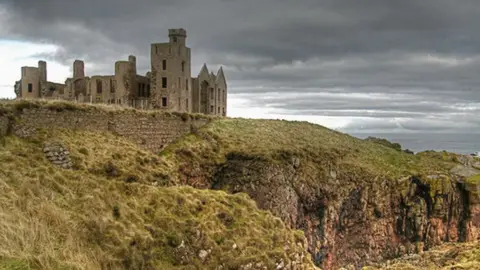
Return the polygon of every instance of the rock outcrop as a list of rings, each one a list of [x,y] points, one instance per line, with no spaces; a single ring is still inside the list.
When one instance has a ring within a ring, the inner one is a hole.
[[[46,142],[44,146],[43,151],[47,159],[53,164],[64,169],[71,169],[73,165],[73,164],[70,158],[70,153],[65,147],[65,146],[58,142]]]
[[[404,254],[421,252],[444,242],[473,240],[479,237],[472,223],[472,211],[467,192],[459,177],[452,175],[431,175],[424,178],[413,176],[401,179],[376,179],[373,175],[360,181],[342,173],[341,167],[329,172],[322,186],[308,181],[308,171],[302,165],[301,160],[294,158],[288,166],[278,165],[259,158],[236,155],[229,158],[214,175],[212,188],[225,189],[233,193],[244,192],[250,195],[261,208],[270,210],[293,228],[302,229],[307,237],[310,251],[316,264],[326,269],[334,269],[342,265],[352,265],[359,267],[367,263],[394,258]]]
[[[200,130],[196,135],[199,142],[193,147],[186,147],[181,143],[168,149],[179,163],[178,172],[181,183],[196,187],[223,190],[233,193],[246,192],[261,209],[269,210],[284,221],[289,227],[303,230],[308,240],[308,249],[315,263],[323,269],[335,269],[350,265],[355,268],[413,253],[420,253],[447,242],[461,242],[479,239],[478,204],[472,200],[475,195],[467,181],[465,176],[455,170],[449,171],[456,165],[451,160],[436,161],[432,158],[408,154],[369,142],[353,142],[344,137],[326,147],[324,142],[314,143],[315,137],[308,137],[312,144],[302,149],[295,144],[308,138],[292,135],[288,138],[275,138],[282,135],[277,129],[285,128],[282,122],[258,123],[231,121],[239,129],[251,128],[250,132],[261,129],[275,130],[270,142],[263,141],[269,148],[244,137],[249,135],[232,134],[222,123],[208,131]],[[319,129],[318,133],[326,142],[339,134],[329,134]],[[307,125],[298,124],[297,128],[309,129]],[[258,151],[251,146],[264,147],[264,151]],[[275,145],[291,139],[291,144]],[[287,123],[287,128],[293,129],[293,124]],[[195,142],[190,136],[188,143]]]

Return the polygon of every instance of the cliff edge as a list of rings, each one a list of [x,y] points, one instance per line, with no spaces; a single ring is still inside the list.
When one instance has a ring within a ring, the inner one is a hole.
[[[199,188],[224,190],[233,193],[245,192],[258,203],[260,208],[269,210],[284,221],[289,227],[303,230],[308,240],[308,250],[316,264],[326,269],[333,269],[346,265],[360,267],[370,263],[395,258],[406,254],[422,252],[446,242],[461,242],[478,240],[480,222],[478,177],[454,172],[458,166],[478,172],[454,161],[435,158],[427,155],[413,155],[373,142],[362,140],[310,123],[269,120],[225,119],[210,123],[166,148],[161,156],[172,164],[172,179]]]
[[[412,254],[418,254],[450,242],[471,242],[479,240],[480,215],[479,180],[477,168],[458,161],[425,154],[414,155],[371,141],[362,140],[306,122],[220,118],[205,118],[201,116],[130,110],[113,110],[94,106],[25,102],[6,105],[0,108],[0,130],[2,134],[0,182],[3,189],[0,209],[8,222],[4,224],[4,247],[0,242],[0,257],[39,265],[41,269],[63,260],[88,269],[124,267],[131,269],[163,269],[158,267],[183,267],[205,265],[209,270],[222,265],[236,269],[312,269],[314,264],[326,270],[349,266],[355,269]],[[67,252],[49,253],[37,246],[47,244],[52,251],[68,247]],[[47,228],[57,228],[52,234]],[[33,234],[37,227],[43,230]],[[15,220],[23,222],[17,227]]]

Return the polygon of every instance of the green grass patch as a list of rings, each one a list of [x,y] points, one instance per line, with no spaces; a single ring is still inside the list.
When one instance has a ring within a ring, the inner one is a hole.
[[[11,259],[3,258],[0,257],[0,270],[29,270],[31,269],[28,262],[24,260],[15,259]]]
[[[180,168],[184,164],[220,164],[226,161],[227,157],[235,153],[255,157],[261,157],[273,163],[282,163],[291,162],[292,158],[299,158],[303,166],[315,170],[320,170],[328,166],[334,166],[341,169],[345,173],[353,175],[372,175],[380,178],[399,178],[413,174],[424,175],[445,173],[455,165],[451,160],[439,160],[430,156],[409,154],[399,151],[395,147],[387,146],[375,142],[363,140],[313,124],[305,122],[296,122],[276,120],[219,119],[213,121],[191,134],[168,146],[162,154],[166,161],[174,167]]]
[[[478,175],[472,176],[468,178],[467,178],[466,182],[470,184],[476,185],[480,185],[480,174]]]

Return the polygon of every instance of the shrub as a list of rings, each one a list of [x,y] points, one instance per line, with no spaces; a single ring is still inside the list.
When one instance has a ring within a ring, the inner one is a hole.
[[[125,182],[130,183],[138,182],[137,181],[137,176],[133,175],[130,175],[126,177]]]
[[[113,217],[117,218],[116,219],[120,218],[120,210],[119,206],[114,206],[112,211]]]
[[[88,155],[89,152],[87,151],[89,150],[83,147],[79,149],[79,153],[83,154],[84,155]]]
[[[107,176],[112,177],[118,177],[120,174],[118,168],[110,161],[104,165],[104,169],[107,175]]]
[[[369,141],[386,146],[387,147],[394,149],[398,151],[400,151],[402,150],[402,146],[398,143],[393,143],[387,140],[388,139],[373,137],[369,137],[365,139],[365,141]]]

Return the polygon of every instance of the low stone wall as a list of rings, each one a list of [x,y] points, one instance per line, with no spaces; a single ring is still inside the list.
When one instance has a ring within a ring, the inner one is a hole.
[[[129,112],[119,114],[115,114],[110,118],[109,129],[114,132],[134,141],[138,144],[155,152],[159,151],[172,142],[190,132],[192,126],[196,127],[200,127],[206,124],[206,120],[185,120],[178,116],[169,116],[161,114],[137,114]]]
[[[192,127],[198,128],[206,124],[208,119],[198,119],[194,120],[189,117],[183,117],[179,115],[168,114],[159,112],[115,111],[110,112],[98,109],[80,110],[66,110],[58,111],[47,108],[35,108],[33,109],[24,109],[18,113],[15,120],[8,122],[8,117],[4,124],[5,134],[9,127],[14,135],[21,137],[28,137],[35,133],[39,128],[48,129],[55,129],[62,128],[74,130],[82,130],[100,132],[111,132],[123,136],[148,149],[154,152],[159,152],[166,146],[181,137],[190,132]],[[2,121],[0,117],[0,132],[2,132]]]
[[[90,110],[86,111],[76,110],[68,110],[58,111],[45,108],[40,108],[36,109],[23,109],[18,115],[15,121],[11,123],[11,129],[14,134],[20,137],[28,137],[32,134],[39,128],[51,129],[62,128],[75,130],[100,131],[98,132],[108,131],[109,114],[107,112],[100,110]]]

